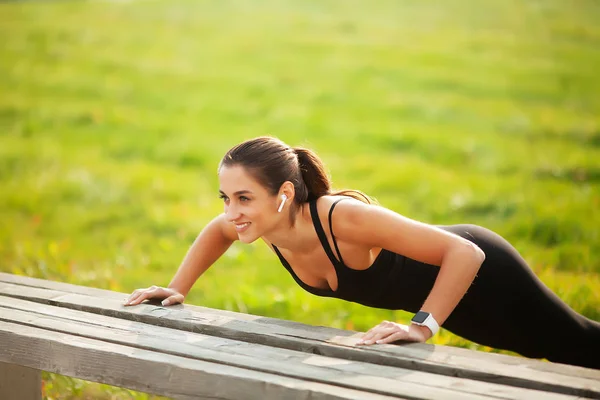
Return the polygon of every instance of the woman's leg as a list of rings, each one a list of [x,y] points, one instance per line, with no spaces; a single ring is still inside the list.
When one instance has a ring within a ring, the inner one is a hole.
[[[444,327],[457,334],[475,342],[493,347],[514,351],[525,356],[535,358],[545,358],[551,361],[600,369],[600,323],[591,320],[575,312],[537,278],[525,261],[513,247],[502,237],[484,228],[472,225],[456,225],[440,227],[476,243],[486,254],[486,259],[472,285],[463,299],[445,323]]]

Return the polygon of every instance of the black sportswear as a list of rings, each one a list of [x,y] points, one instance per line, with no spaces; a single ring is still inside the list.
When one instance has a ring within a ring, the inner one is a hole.
[[[464,224],[438,227],[473,242],[483,250],[486,257],[476,277],[465,295],[444,323],[443,328],[474,342],[491,347],[513,351],[531,358],[545,358],[552,361],[600,369],[600,323],[591,320],[575,312],[539,280],[513,246],[496,233],[478,226]],[[319,239],[337,274],[338,286],[336,291],[309,286],[299,279],[277,248],[273,247],[281,262],[300,286],[314,295],[338,298],[377,308],[418,312],[432,288],[441,267],[419,262],[383,248],[372,265],[365,270],[355,270],[346,266],[340,253],[332,229],[332,213],[340,198],[331,207],[328,215],[329,227],[337,256],[333,253],[317,213],[316,201],[310,202],[311,217]]]

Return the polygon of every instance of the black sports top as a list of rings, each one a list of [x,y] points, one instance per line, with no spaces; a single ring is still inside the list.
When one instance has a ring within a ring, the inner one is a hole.
[[[414,308],[419,308],[432,286],[440,267],[425,268],[420,272],[426,274],[428,279],[419,278],[417,284],[424,285],[423,290],[418,290],[424,295],[412,300],[406,294],[399,285],[405,280],[400,278],[407,258],[385,249],[381,251],[371,266],[364,270],[358,270],[352,269],[345,265],[332,230],[332,212],[339,201],[346,200],[342,198],[334,202],[330,209],[328,217],[330,232],[338,258],[335,257],[319,218],[315,199],[309,203],[310,212],[314,227],[321,243],[336,272],[338,284],[337,290],[317,288],[308,285],[299,279],[275,245],[273,247],[282,264],[302,288],[315,295],[327,297],[333,297],[355,302],[372,307],[391,309],[403,309],[410,310]],[[410,282],[413,290],[415,282]]]
[[[597,356],[600,342],[600,324],[575,313],[539,280],[516,250],[503,238],[490,230],[471,224],[436,226],[474,243],[484,251],[486,257],[467,292],[443,324],[444,328],[472,341],[492,347],[509,350],[531,357],[600,369],[600,362]],[[277,248],[273,247],[282,263],[299,285],[307,291],[319,296],[334,297],[359,303],[371,307],[418,312],[432,288],[441,267],[423,263],[383,249],[371,266],[364,270],[353,270],[345,265],[332,230],[332,213],[336,205],[342,198],[333,203],[328,216],[330,233],[337,253],[335,257],[319,219],[315,200],[310,203],[310,213],[318,237],[328,257],[334,266],[338,281],[338,290],[315,288],[307,285],[298,278]],[[530,333],[540,331],[548,333],[543,335]]]

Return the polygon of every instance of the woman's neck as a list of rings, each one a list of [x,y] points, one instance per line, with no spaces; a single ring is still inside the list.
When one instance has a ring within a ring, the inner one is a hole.
[[[313,248],[318,240],[308,210],[307,204],[302,206],[300,210],[296,214],[293,226],[286,217],[286,222],[280,227],[274,228],[274,230],[263,236],[264,239],[278,248],[287,250],[293,252],[305,252]]]

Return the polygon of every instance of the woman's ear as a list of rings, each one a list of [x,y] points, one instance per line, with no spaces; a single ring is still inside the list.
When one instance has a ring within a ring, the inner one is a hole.
[[[294,185],[289,181],[285,181],[280,188],[279,193],[279,200],[281,200],[281,196],[285,194],[287,201],[293,201],[293,200],[295,196],[295,190]]]

